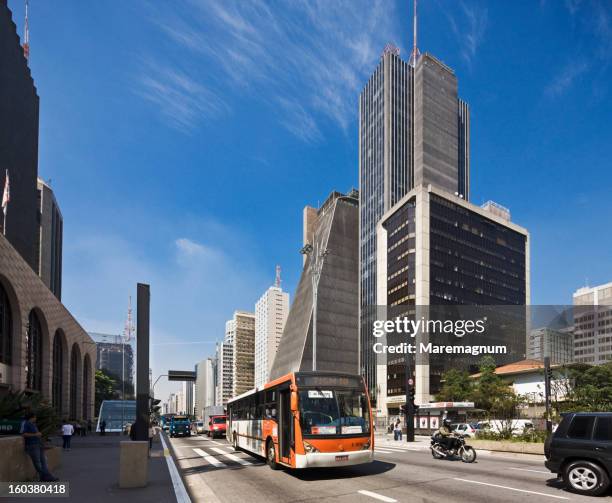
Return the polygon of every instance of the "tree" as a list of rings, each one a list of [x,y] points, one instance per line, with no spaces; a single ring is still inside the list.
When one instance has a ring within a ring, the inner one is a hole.
[[[474,383],[467,371],[462,371],[455,369],[451,369],[442,375],[442,380],[444,381],[441,390],[436,396],[436,400],[441,401],[466,401],[471,399],[473,391]]]
[[[97,370],[95,374],[95,411],[99,411],[102,401],[107,400],[112,400],[118,398],[115,388],[116,384],[115,380],[102,370]]]
[[[612,410],[612,361],[608,363],[594,366],[576,365],[570,366],[567,372],[568,379],[570,383],[566,399],[563,403],[558,404],[560,409],[565,412],[572,411],[582,411],[587,412],[608,411]]]

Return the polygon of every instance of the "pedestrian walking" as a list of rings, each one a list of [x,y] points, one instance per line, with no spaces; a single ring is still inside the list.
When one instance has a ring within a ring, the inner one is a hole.
[[[151,451],[152,447],[153,439],[155,435],[156,432],[154,426],[151,424],[149,428],[149,448]]]
[[[34,467],[39,476],[40,481],[45,482],[52,482],[60,480],[52,475],[48,468],[42,440],[42,435],[38,429],[36,423],[36,415],[32,413],[25,416],[22,435],[24,439],[26,453],[30,456]]]
[[[100,423],[100,435],[104,436],[105,434],[106,425],[106,421],[104,420],[103,419]]]
[[[394,431],[394,439],[395,441],[400,440],[402,440],[402,431],[401,422],[399,418],[398,418],[395,424]]]
[[[63,450],[70,450],[71,446],[71,438],[75,431],[73,425],[68,422],[64,419],[62,422],[62,428],[61,426],[62,431],[63,443]]]

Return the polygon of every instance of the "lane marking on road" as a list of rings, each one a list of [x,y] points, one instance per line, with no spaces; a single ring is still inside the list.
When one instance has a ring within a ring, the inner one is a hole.
[[[365,490],[359,490],[358,493],[367,496],[371,497],[378,500],[383,501],[387,503],[395,503],[398,501],[394,499],[377,493]]]
[[[513,470],[525,471],[530,472],[545,474],[550,475],[552,476],[552,472],[547,471],[530,469],[522,468],[511,467],[510,469]]]
[[[225,467],[228,466],[224,463],[220,461],[213,456],[209,455],[204,451],[198,448],[194,448],[193,451],[197,454],[199,455],[205,460],[211,464],[216,467]]]
[[[246,460],[232,454],[226,452],[219,448],[216,448],[212,447],[211,450],[223,455],[224,456],[231,460],[236,462],[242,465],[252,465],[252,463]]]
[[[386,453],[384,454],[394,453],[394,451],[379,449],[375,449],[375,453]]]
[[[164,454],[170,474],[177,503],[191,503],[191,500],[187,492],[182,479],[171,455],[170,454],[168,447],[162,434],[160,436]]]
[[[539,492],[521,489],[505,486],[483,482],[466,479],[457,478],[453,478],[453,480],[469,483],[477,484],[482,485],[504,489],[518,492],[531,494],[553,498],[558,499],[568,500],[571,498]]]

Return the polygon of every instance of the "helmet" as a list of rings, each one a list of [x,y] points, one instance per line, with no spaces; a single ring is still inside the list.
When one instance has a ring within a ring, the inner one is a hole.
[[[449,428],[451,428],[450,427],[452,423],[450,419],[449,418],[445,418],[443,421],[443,425]]]

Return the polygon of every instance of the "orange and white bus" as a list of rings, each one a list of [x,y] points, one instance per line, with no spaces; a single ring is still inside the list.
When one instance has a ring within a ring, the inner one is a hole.
[[[373,460],[374,440],[372,416],[369,398],[365,384],[361,376],[332,372],[294,372],[286,375],[228,401],[227,408],[227,438],[236,450],[242,449],[264,457],[271,468],[276,469],[281,465],[292,468],[343,466],[365,463]]]

